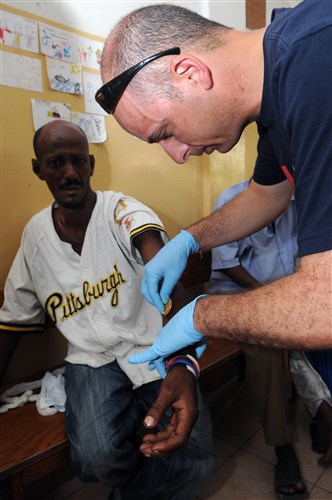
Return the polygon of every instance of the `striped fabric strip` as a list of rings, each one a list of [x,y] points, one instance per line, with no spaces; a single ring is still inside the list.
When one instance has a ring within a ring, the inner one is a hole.
[[[157,224],[149,223],[150,224],[146,224],[134,229],[135,230],[131,231],[130,236],[131,239],[139,234],[148,230],[156,230],[160,231],[165,232],[164,228]]]

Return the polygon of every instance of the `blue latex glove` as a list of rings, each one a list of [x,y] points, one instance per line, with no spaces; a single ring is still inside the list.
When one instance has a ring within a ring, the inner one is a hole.
[[[148,350],[136,355],[130,356],[127,360],[133,364],[137,364],[155,360],[158,358],[165,358],[177,351],[183,348],[201,341],[205,337],[194,328],[193,319],[193,315],[196,303],[199,299],[206,296],[206,294],[198,297],[180,310],[176,315],[172,317],[166,325],[162,328],[153,344]]]
[[[157,359],[153,361],[148,364],[148,369],[151,371],[155,369],[157,369],[157,370],[159,374],[163,379],[165,378],[167,374],[165,368],[165,362],[164,358],[157,358]]]
[[[148,362],[148,369],[151,371],[155,369],[157,369],[157,370],[159,374],[162,378],[165,378],[167,374],[165,369],[165,365],[166,363],[164,358],[158,358],[153,361]],[[195,349],[197,360],[201,357],[207,346],[207,338],[204,337],[195,347]]]
[[[156,307],[160,313],[163,313],[165,304],[168,302],[171,292],[181,276],[186,266],[189,255],[199,250],[199,245],[191,234],[187,231],[181,230],[179,234],[175,237],[160,250],[157,255],[146,264],[144,268],[144,275],[141,287],[141,292],[148,302]]]

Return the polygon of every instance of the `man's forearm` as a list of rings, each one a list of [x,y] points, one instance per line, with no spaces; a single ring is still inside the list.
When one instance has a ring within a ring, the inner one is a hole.
[[[218,246],[239,240],[261,229],[276,219],[287,207],[292,194],[292,188],[289,183],[285,181],[273,186],[261,186],[252,181],[246,190],[242,191],[238,196],[225,205],[218,211],[187,229],[193,236],[200,246],[201,251],[206,251]]]
[[[211,296],[203,298],[197,303],[194,314],[194,324],[196,329],[207,336],[229,339],[240,342],[252,343],[282,348],[317,349],[323,349],[332,348],[331,309],[331,261],[332,251],[302,257],[299,271],[290,276],[283,278],[261,288],[240,294]]]

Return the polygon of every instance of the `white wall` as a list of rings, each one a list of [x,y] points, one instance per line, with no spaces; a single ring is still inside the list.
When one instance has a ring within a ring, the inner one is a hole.
[[[153,3],[173,3],[193,10],[204,16],[233,27],[240,29],[244,28],[245,24],[245,0],[233,0],[213,1],[205,0],[183,1],[155,0],[154,2],[141,0],[139,1],[128,0],[116,1],[110,0],[102,1],[62,0],[58,1],[50,0],[37,1],[23,0],[18,1],[8,0],[2,0],[2,3],[25,11],[60,23],[88,33],[106,38],[109,32],[117,21],[131,11],[142,6]]]
[[[44,0],[40,1],[22,0],[18,1],[12,0],[2,0],[2,3],[66,25],[85,32],[105,38],[118,20],[134,9],[153,3],[173,3],[191,9],[208,18],[237,29],[245,29],[245,0],[156,0],[152,1],[144,0],[106,0],[102,1],[80,0]],[[278,7],[293,7],[302,0],[266,0],[266,24],[269,24],[272,9]]]
[[[279,8],[288,7],[292,8],[296,6],[297,4],[301,3],[302,0],[267,0],[266,5],[266,24],[268,25],[270,22],[272,10],[275,8]]]
[[[241,30],[245,30],[246,20],[246,4],[245,0],[231,0],[213,1],[214,0],[206,2],[209,4],[209,11],[206,17],[221,24]]]

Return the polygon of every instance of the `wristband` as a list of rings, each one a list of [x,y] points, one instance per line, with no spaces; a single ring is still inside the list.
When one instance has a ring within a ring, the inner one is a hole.
[[[187,370],[191,372],[194,376],[197,381],[198,376],[197,378],[197,374],[195,370],[192,366],[186,365],[185,365]]]
[[[184,364],[189,371],[194,375],[196,379],[198,379],[200,372],[199,366],[197,362],[192,356],[185,355],[183,356],[177,356],[173,358],[166,362],[165,369],[167,373],[174,365],[179,364]]]
[[[192,355],[188,354],[186,354],[186,357],[190,359],[194,366],[198,374],[198,375],[197,379],[198,378],[200,374],[200,367],[198,362]]]

